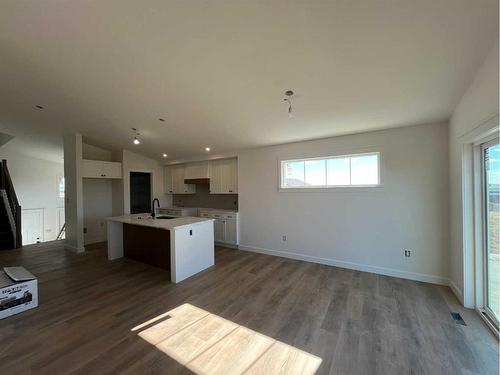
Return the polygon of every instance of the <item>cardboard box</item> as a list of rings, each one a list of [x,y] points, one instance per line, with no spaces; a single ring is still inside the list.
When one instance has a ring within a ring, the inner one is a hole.
[[[4,270],[0,270],[0,319],[31,309],[38,306],[38,289],[37,280],[34,276],[24,269],[20,267],[15,267],[22,270],[23,277],[23,281],[14,281]]]

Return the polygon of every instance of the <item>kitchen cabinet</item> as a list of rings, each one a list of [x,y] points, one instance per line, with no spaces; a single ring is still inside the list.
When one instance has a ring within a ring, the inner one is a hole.
[[[210,162],[210,194],[238,194],[238,174],[237,159],[222,159],[220,160],[215,160]]]
[[[187,179],[205,179],[209,178],[209,164],[208,160],[203,162],[199,162],[189,163],[185,165],[185,169],[184,178]]]
[[[164,170],[164,189],[165,193],[170,194],[174,193],[173,192],[173,183],[171,171],[171,167],[165,167]]]
[[[122,179],[122,164],[118,162],[113,162],[94,160],[83,159],[82,177],[87,178],[101,178]]]
[[[215,242],[224,242],[225,238],[225,223],[224,221],[220,219],[216,219],[214,222],[214,238]]]
[[[214,218],[214,241],[222,244],[236,246],[239,244],[239,226],[238,213],[234,212],[221,211],[207,210],[200,209],[200,217]]]
[[[238,244],[238,238],[237,220],[231,219],[226,218],[225,220],[224,218],[225,224],[225,233],[224,242],[232,244]]]
[[[168,176],[168,182],[166,177],[165,185],[167,193],[178,194],[196,194],[196,186],[193,184],[184,184],[185,169],[185,165],[174,165],[166,167],[166,171],[165,175]]]

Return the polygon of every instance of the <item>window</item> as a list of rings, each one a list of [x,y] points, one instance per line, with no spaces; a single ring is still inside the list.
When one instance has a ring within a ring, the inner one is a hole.
[[[500,257],[499,234],[498,228],[500,221],[500,147],[498,138],[481,145],[482,157],[482,166],[483,172],[482,179],[483,195],[484,239],[483,252],[485,281],[484,284],[484,308],[486,313],[498,327],[500,315]]]
[[[65,182],[64,177],[60,176],[57,176],[57,197],[60,199],[64,199],[65,195]]]
[[[326,188],[361,186],[375,186],[379,185],[379,153],[368,153],[366,154],[359,154],[327,157],[295,160],[285,160],[281,161],[281,174],[280,185],[281,189],[303,189]]]

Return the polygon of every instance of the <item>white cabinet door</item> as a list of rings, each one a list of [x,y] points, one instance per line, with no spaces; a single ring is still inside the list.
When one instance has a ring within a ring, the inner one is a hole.
[[[172,189],[174,194],[178,194],[182,193],[184,189],[183,188],[184,182],[183,184],[184,178],[184,168],[180,166],[174,166],[172,167],[171,167]]]
[[[171,167],[172,184],[173,190],[172,188],[174,194],[194,194],[196,191],[194,184],[184,184],[185,174],[185,169],[184,165],[177,165]]]
[[[228,162],[226,175],[227,183],[227,193],[234,194],[238,193],[238,168],[237,159],[230,159]]]
[[[101,161],[102,174],[105,175],[101,177],[106,178],[122,179],[122,167],[121,163],[115,162],[109,162],[103,161],[102,163]]]
[[[228,243],[236,245],[238,244],[238,240],[237,235],[238,234],[237,227],[237,221],[235,220],[230,219],[225,221],[225,233],[226,235],[225,242]]]
[[[83,159],[82,177],[87,178],[114,178],[118,179],[122,178],[122,164],[117,162],[111,162],[95,160],[89,160]]]
[[[102,171],[101,164],[99,161],[91,160],[83,160],[82,176],[85,178],[101,178],[103,173]]]
[[[172,167],[165,167],[164,170],[164,187],[165,193],[170,194],[174,193],[173,186],[172,171]]]
[[[225,226],[225,221],[221,219],[216,219],[214,223],[214,238],[215,242],[225,242],[225,233],[226,231]]]
[[[211,162],[210,167],[210,194],[236,194],[238,191],[237,185],[238,187],[237,176],[238,172],[237,167],[237,159],[224,159],[220,160],[216,160]]]

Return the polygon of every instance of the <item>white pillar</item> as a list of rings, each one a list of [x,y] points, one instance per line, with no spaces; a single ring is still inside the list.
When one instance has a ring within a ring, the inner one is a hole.
[[[69,134],[64,137],[64,164],[65,186],[65,247],[71,251],[80,252],[84,252],[83,225],[83,199],[82,176],[82,138],[81,134]]]

